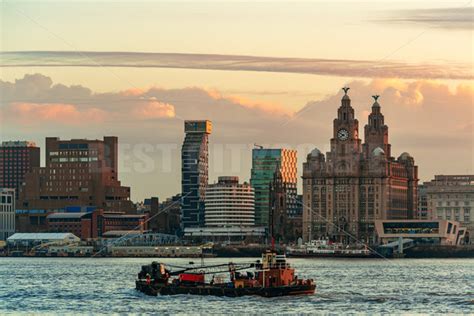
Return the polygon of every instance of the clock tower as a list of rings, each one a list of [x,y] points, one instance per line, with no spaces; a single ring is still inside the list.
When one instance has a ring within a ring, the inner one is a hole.
[[[364,129],[364,142],[362,146],[358,131],[358,121],[355,117],[348,93],[349,88],[344,88],[344,93],[336,118],[333,122],[333,135],[330,141],[331,149],[325,156],[316,148],[309,153],[303,167],[303,237],[305,241],[322,238],[347,244],[353,243],[357,240],[372,244],[377,242],[375,227],[375,220],[394,219],[411,219],[417,210],[417,187],[418,183],[417,170],[413,157],[407,153],[403,153],[397,158],[391,156],[391,147],[388,141],[388,127],[385,123],[376,95],[367,124]]]
[[[381,108],[379,102],[378,104],[379,95],[372,96],[375,101],[372,106],[371,112],[368,117],[368,124],[364,128],[364,138],[363,151],[366,159],[369,159],[376,148],[382,148],[386,157],[391,157],[391,146],[388,140],[388,126],[384,122],[384,116],[381,112]]]
[[[333,170],[335,174],[347,175],[353,173],[357,173],[357,169],[361,150],[361,141],[358,134],[359,128],[358,121],[355,117],[354,110],[351,105],[351,101],[347,93],[350,88],[347,87],[343,88],[344,94],[341,101],[341,105],[338,109],[337,117],[333,122],[333,137],[330,141],[331,145],[331,150],[328,154],[328,161],[331,161],[333,165]]]

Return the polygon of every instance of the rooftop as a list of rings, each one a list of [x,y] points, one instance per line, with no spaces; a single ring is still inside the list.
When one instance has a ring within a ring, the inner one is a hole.
[[[62,218],[66,219],[77,218],[81,218],[85,215],[89,214],[91,213],[81,212],[73,213],[54,213],[47,216],[48,219],[53,219]]]
[[[3,141],[0,146],[1,147],[36,147],[36,145],[34,142],[28,141]]]
[[[75,239],[79,240],[79,237],[78,237],[71,233],[15,233],[7,239],[8,241],[23,240],[63,240],[67,238],[68,239]]]
[[[142,218],[147,216],[143,214],[129,214],[123,215],[125,214],[107,214],[107,213],[102,217],[107,218]]]

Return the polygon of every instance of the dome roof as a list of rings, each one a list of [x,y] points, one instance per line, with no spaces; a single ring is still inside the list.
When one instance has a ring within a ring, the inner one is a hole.
[[[403,152],[399,157],[399,159],[404,160],[408,160],[406,159],[412,158],[410,154],[406,152]]]
[[[342,97],[342,100],[350,100],[349,96],[346,94]]]
[[[385,155],[385,151],[380,147],[378,147],[374,149],[372,153],[374,156],[378,156]]]
[[[310,154],[311,154],[312,157],[318,157],[321,153],[319,149],[316,148],[312,150]]]

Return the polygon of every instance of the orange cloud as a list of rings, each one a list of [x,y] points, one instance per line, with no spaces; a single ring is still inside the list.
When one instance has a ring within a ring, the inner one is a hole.
[[[144,104],[137,106],[132,110],[132,114],[139,119],[147,119],[166,118],[170,118],[175,117],[175,109],[173,105],[166,103],[162,103],[155,100],[150,100]]]
[[[146,91],[140,88],[131,88],[124,91],[120,92],[121,95],[126,96],[137,96],[141,95]]]
[[[289,110],[278,104],[269,102],[257,101],[250,100],[240,96],[235,95],[223,96],[219,91],[212,89],[203,89],[208,95],[210,97],[216,100],[227,100],[235,104],[246,108],[253,109],[257,109],[262,111],[276,115],[292,115],[293,111]]]
[[[4,109],[5,117],[23,122],[29,124],[43,121],[72,124],[87,122],[103,122],[106,116],[106,112],[97,108],[88,108],[82,111],[78,109],[75,105],[70,104],[50,103],[39,104],[37,103],[30,103],[12,102]]]
[[[72,104],[52,103],[30,103],[14,102],[9,104],[2,110],[4,118],[10,121],[17,121],[23,124],[31,124],[43,122],[50,122],[74,125],[82,124],[83,122],[96,123],[100,123],[132,117],[138,120],[175,117],[175,110],[172,105],[154,100],[149,100],[144,103],[134,106],[130,109],[126,108],[117,109],[108,111],[92,107],[81,109],[77,106]]]

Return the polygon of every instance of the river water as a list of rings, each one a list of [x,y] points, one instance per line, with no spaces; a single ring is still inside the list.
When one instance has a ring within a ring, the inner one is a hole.
[[[170,314],[259,314],[334,313],[474,313],[474,259],[404,259],[394,260],[370,259],[290,259],[291,264],[296,267],[299,277],[316,279],[317,285],[317,294],[310,296],[269,298],[253,297],[229,298],[185,295],[162,297],[148,297],[134,290],[134,279],[141,266],[150,262],[150,258],[0,258],[0,314],[38,313],[59,314],[139,313]],[[165,263],[185,265],[190,259],[158,259]],[[206,264],[227,263],[231,259],[214,258],[206,260]],[[248,258],[233,259],[234,262],[248,262],[254,260]]]

